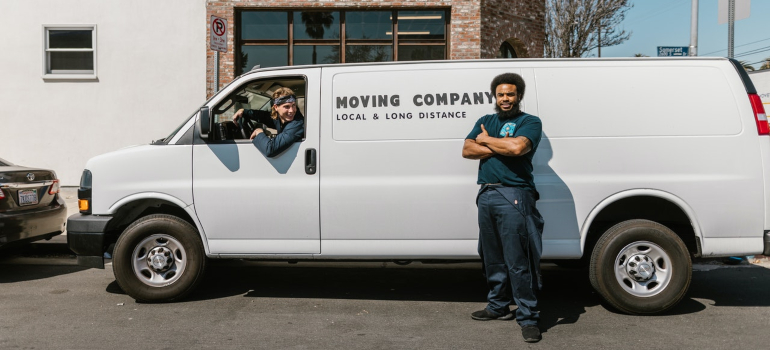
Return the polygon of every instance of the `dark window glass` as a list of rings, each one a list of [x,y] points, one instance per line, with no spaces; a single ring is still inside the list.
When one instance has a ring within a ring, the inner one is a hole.
[[[93,52],[50,52],[50,67],[51,71],[62,70],[94,70],[93,59]]]
[[[517,58],[517,55],[512,45],[507,42],[503,42],[499,50],[497,58]]]
[[[49,30],[49,48],[92,48],[92,30]]]
[[[317,39],[340,39],[340,16],[339,12],[303,11],[294,11],[294,40]]]
[[[288,16],[287,12],[279,12],[251,11],[251,12],[241,12],[241,39],[249,40],[250,39],[279,39],[288,40]]]
[[[263,68],[267,67],[286,66],[288,65],[288,45],[282,45],[266,46],[262,45],[241,46],[241,56],[242,72],[247,72],[252,69],[255,65],[259,65]]]
[[[339,63],[340,61],[340,53],[338,45],[331,46],[327,45],[294,45],[294,65],[318,64]]]
[[[379,62],[392,61],[392,46],[380,45],[347,45],[345,53],[345,61],[349,63],[364,62]]]
[[[390,11],[352,11],[346,13],[346,39],[392,39],[392,23]]]
[[[429,45],[399,45],[398,50],[398,61],[421,60],[443,60],[445,57],[445,46]]]
[[[398,39],[444,39],[445,29],[446,23],[444,17],[444,11],[398,11]]]

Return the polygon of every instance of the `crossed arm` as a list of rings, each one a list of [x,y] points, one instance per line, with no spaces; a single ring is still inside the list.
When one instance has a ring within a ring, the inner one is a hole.
[[[505,156],[521,156],[531,151],[531,142],[526,136],[511,137],[497,138],[489,136],[482,123],[481,128],[482,132],[477,136],[475,140],[471,139],[466,139],[463,147],[462,156],[468,159],[485,159],[497,154]]]

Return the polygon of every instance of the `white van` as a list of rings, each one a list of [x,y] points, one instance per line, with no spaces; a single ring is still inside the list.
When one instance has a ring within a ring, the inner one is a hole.
[[[541,196],[537,206],[545,219],[543,258],[566,263],[589,262],[592,285],[612,305],[625,313],[655,313],[672,307],[686,294],[691,278],[691,257],[770,254],[770,195],[770,140],[765,112],[745,71],[734,61],[718,58],[690,59],[524,59],[299,66],[255,70],[236,78],[164,139],[98,156],[87,162],[79,192],[81,213],[68,218],[68,240],[81,265],[104,268],[103,256],[114,242],[113,267],[118,284],[135,300],[172,301],[185,296],[200,280],[208,259],[335,260],[421,261],[477,260],[476,162],[460,157],[464,139],[478,118],[493,111],[494,99],[489,86],[493,77],[506,71],[520,74],[528,84],[522,110],[542,118],[544,135],[534,158],[535,181]],[[269,109],[269,94],[282,85],[294,89],[305,121],[305,138],[274,158],[264,157],[230,118],[238,108]]]

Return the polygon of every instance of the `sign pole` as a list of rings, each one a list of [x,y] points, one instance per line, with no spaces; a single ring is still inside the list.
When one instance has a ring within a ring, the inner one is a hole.
[[[216,50],[215,67],[215,92],[218,92],[220,84],[219,83],[219,69],[220,63],[219,65],[220,56],[220,52]]]
[[[698,36],[698,9],[699,3],[698,5],[699,0],[692,0],[691,19],[691,31],[689,51],[689,56],[697,56]]]
[[[735,0],[729,0],[728,11],[728,58],[734,58],[734,32],[735,10]]]
[[[217,17],[212,15],[211,17],[210,48],[216,52],[215,61],[215,93],[220,90],[219,78],[220,62],[220,52],[227,52],[227,19]]]

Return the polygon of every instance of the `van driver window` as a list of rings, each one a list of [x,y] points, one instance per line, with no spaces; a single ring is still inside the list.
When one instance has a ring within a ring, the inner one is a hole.
[[[215,127],[215,140],[250,140],[266,157],[275,157],[288,148],[295,142],[300,142],[304,139],[305,121],[304,115],[305,107],[305,89],[306,83],[303,76],[294,78],[274,78],[248,82],[229,96],[214,109]]]

